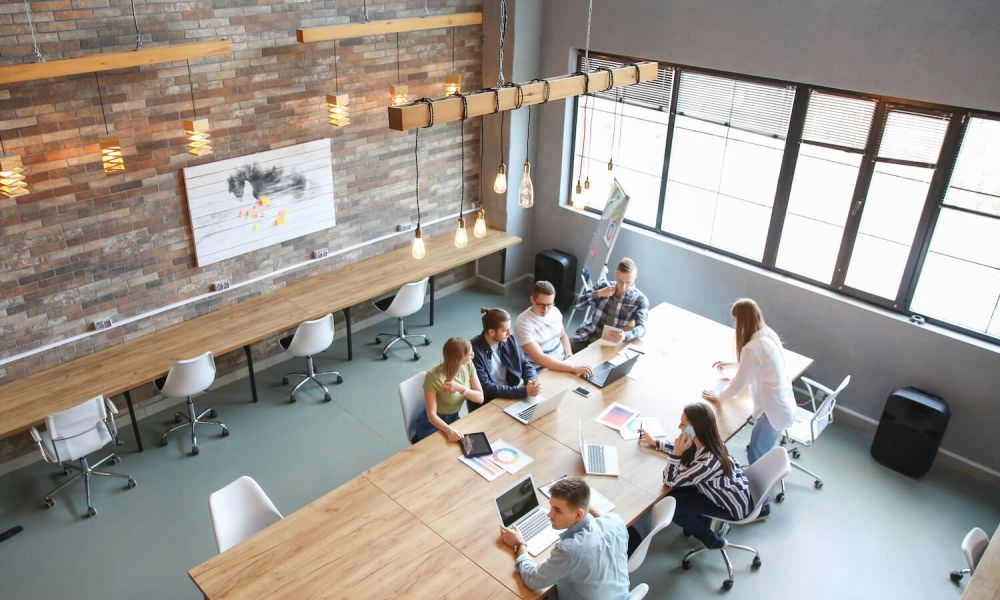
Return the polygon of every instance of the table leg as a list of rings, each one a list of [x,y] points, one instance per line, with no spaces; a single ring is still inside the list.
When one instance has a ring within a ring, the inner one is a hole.
[[[501,269],[500,278],[500,283],[505,285],[505,278],[507,255],[507,248],[500,249],[501,264],[500,271]]]
[[[430,317],[429,322],[429,326],[434,326],[434,308],[435,286],[435,276],[429,276],[430,297],[429,310]]]
[[[353,360],[352,326],[351,323],[351,308],[349,306],[343,310],[346,322],[346,329],[348,352],[348,359],[349,361]]]
[[[129,390],[126,390],[123,394],[128,407],[132,426],[137,446],[137,451],[142,453],[144,449],[136,418],[136,414]]]
[[[252,356],[250,344],[243,346],[246,358],[252,394],[252,402],[258,402],[258,397]]]

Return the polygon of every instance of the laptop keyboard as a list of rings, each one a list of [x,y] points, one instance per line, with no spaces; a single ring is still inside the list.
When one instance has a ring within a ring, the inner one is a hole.
[[[533,404],[519,412],[517,415],[520,419],[525,420],[529,420],[535,411],[537,404]]]
[[[604,385],[608,378],[611,372],[611,369],[607,369],[599,372],[594,372],[593,376],[586,378],[591,382],[599,387]]]
[[[548,516],[540,510],[535,510],[529,517],[518,526],[518,528],[526,540],[529,540],[548,526],[549,522]]]
[[[588,460],[588,464],[591,472],[598,473],[602,473],[606,472],[604,447],[597,445],[587,445]]]

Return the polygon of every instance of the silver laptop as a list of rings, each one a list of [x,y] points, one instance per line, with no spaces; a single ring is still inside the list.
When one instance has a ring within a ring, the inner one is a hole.
[[[549,400],[541,396],[537,396],[520,401],[506,408],[504,412],[524,424],[528,424],[556,410],[566,395],[570,390],[565,390]]]
[[[580,449],[586,473],[594,475],[598,475],[619,476],[619,471],[617,452],[616,447],[607,445],[588,444],[585,440],[582,428],[582,422],[578,422],[578,430]]]
[[[546,512],[541,509],[536,493],[532,476],[530,474],[494,498],[496,509],[501,522],[506,527],[517,526],[525,540],[526,548],[529,554],[535,557],[560,538],[553,528]]]

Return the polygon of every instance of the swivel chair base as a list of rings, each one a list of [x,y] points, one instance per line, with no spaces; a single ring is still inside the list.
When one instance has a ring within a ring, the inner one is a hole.
[[[730,549],[740,550],[751,553],[754,555],[751,565],[753,569],[758,569],[762,563],[758,551],[751,547],[743,545],[732,544],[727,541],[723,547],[718,549],[722,555],[727,569],[727,579],[723,581],[722,589],[726,591],[730,590],[734,584],[734,573],[732,563],[727,551]],[[683,569],[687,570],[691,568],[692,564],[690,559],[695,556],[709,549],[703,545],[691,550],[683,557],[681,565]],[[729,524],[723,522],[717,528],[720,535],[724,537],[729,529]]]
[[[342,376],[337,371],[325,372],[315,372],[314,358],[310,355],[307,359],[307,371],[303,373],[299,372],[289,373],[285,374],[282,379],[282,384],[286,386],[289,382],[289,377],[300,377],[303,379],[297,383],[290,393],[289,403],[296,403],[295,393],[306,383],[311,381],[320,387],[325,392],[324,402],[330,402],[332,398],[328,389],[318,378],[320,376],[336,376],[335,384],[341,384],[343,380]]]
[[[383,337],[393,337],[384,347],[382,353],[382,360],[387,360],[389,357],[389,351],[393,345],[400,341],[406,344],[413,352],[413,360],[418,360],[420,355],[415,346],[408,340],[418,338],[422,339],[424,347],[431,344],[431,340],[426,334],[408,334],[405,327],[403,318],[398,318],[398,328],[396,333],[381,333],[376,336],[375,343],[380,344]]]
[[[47,509],[51,508],[56,504],[52,496],[65,487],[77,480],[83,478],[85,485],[87,508],[87,517],[94,517],[98,511],[94,508],[91,498],[91,489],[90,480],[91,476],[101,476],[121,478],[127,479],[126,489],[134,488],[137,484],[130,474],[96,470],[102,465],[107,462],[114,466],[122,459],[116,454],[110,454],[91,466],[85,457],[79,459],[79,464],[66,462],[62,463],[63,475],[69,475],[73,470],[77,472],[48,493],[43,500],[42,508]]]
[[[221,422],[213,419],[217,418],[217,413],[214,409],[210,408],[196,415],[193,401],[191,397],[187,397],[187,414],[180,412],[175,413],[175,425],[166,430],[161,436],[159,442],[159,446],[165,446],[167,442],[167,436],[175,431],[180,430],[187,427],[191,427],[191,442],[192,446],[190,452],[192,456],[200,454],[199,453],[196,431],[196,425],[213,425],[221,428],[221,437],[226,437],[230,434],[227,426]],[[207,415],[209,419],[203,419]]]

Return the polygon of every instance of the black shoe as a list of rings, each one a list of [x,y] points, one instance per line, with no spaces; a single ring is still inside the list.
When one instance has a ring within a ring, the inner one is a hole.
[[[761,510],[758,516],[757,520],[762,520],[768,518],[771,512],[771,508],[770,504],[766,504]]]

